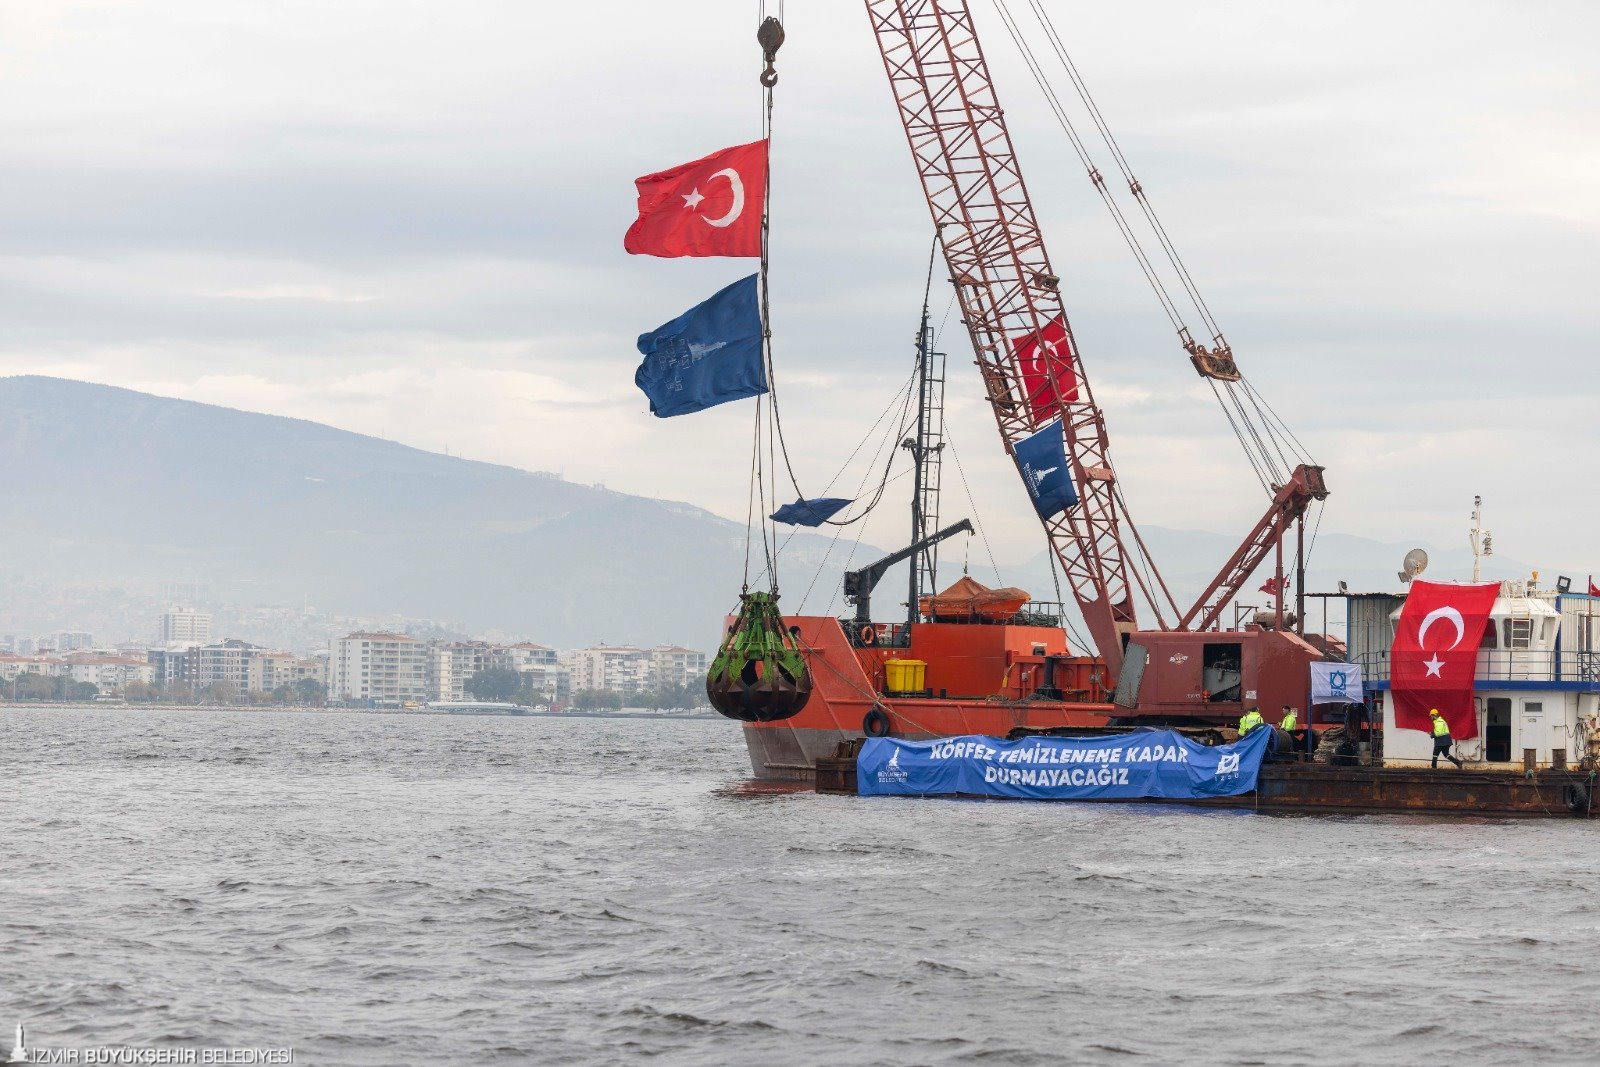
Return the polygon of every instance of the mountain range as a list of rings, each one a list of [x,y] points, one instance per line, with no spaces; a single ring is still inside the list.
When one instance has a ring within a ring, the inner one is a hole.
[[[446,621],[470,633],[497,631],[567,647],[596,642],[715,644],[719,620],[733,606],[743,571],[745,526],[686,503],[630,495],[504,466],[443,455],[303,420],[253,413],[59,378],[20,376],[0,379],[0,469],[6,470],[6,520],[0,524],[0,568],[33,581],[151,588],[175,581],[208,586],[218,598],[253,604],[313,604],[342,613],[392,614]],[[1328,589],[1339,579],[1358,589],[1393,589],[1400,560],[1410,545],[1324,532],[1316,541],[1309,587]],[[1237,544],[1225,534],[1144,527],[1145,537],[1179,598],[1197,593]],[[840,562],[824,563],[831,538],[800,531],[782,556],[786,571],[827,592],[839,588]],[[1044,600],[1055,595],[1044,553],[995,574],[974,568],[978,579],[1022,585]],[[1462,547],[1435,553],[1432,574],[1460,578],[1471,571],[1464,535]],[[1521,562],[1495,557],[1489,576],[1525,576]],[[878,602],[878,617],[896,615],[900,594]],[[891,573],[881,588],[899,593],[905,581]],[[858,563],[882,555],[864,545]],[[826,610],[815,595],[809,610]]]

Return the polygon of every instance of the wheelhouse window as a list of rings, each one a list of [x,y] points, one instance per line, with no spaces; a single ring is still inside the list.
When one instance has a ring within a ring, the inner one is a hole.
[[[1504,621],[1505,635],[1505,647],[1513,650],[1530,648],[1532,643],[1533,621],[1529,619],[1508,619]]]

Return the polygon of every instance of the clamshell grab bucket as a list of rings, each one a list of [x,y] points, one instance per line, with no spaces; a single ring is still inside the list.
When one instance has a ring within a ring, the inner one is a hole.
[[[740,612],[715,657],[707,675],[706,690],[711,704],[723,716],[746,722],[772,722],[791,718],[803,708],[811,694],[811,679],[795,638],[786,629],[777,606],[777,594],[755,592],[742,594]]]

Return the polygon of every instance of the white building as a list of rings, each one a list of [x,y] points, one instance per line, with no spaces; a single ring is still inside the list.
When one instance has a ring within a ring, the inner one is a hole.
[[[91,653],[73,653],[61,658],[56,673],[71,677],[74,682],[94,684],[101,695],[122,695],[129,685],[134,683],[151,684],[155,679],[155,669],[145,658],[137,656],[115,656]]]
[[[208,643],[211,637],[212,616],[208,613],[197,612],[188,608],[174,608],[160,615],[159,643],[163,645],[198,645]]]
[[[59,672],[60,664],[52,658],[34,655],[14,654],[0,654],[0,679],[12,681],[23,674],[31,673],[51,677],[56,676]]]
[[[656,688],[655,661],[651,652],[630,646],[598,646],[564,653],[570,675],[570,684],[573,691],[590,690],[606,690],[625,694],[641,692]]]
[[[524,671],[534,667],[547,668],[558,666],[559,654],[555,649],[538,644],[526,642],[497,647],[492,650],[490,666],[497,668]]]
[[[333,649],[329,666],[329,697],[334,700],[394,704],[423,701],[427,697],[428,651],[424,643],[405,635],[386,632],[358,632],[337,640]]]
[[[528,691],[539,694],[544,701],[551,703],[564,702],[570,698],[571,689],[569,669],[560,662],[560,656],[555,649],[535,643],[526,642],[493,648],[488,665],[494,668],[513,670],[523,675]]]
[[[707,658],[704,653],[676,646],[658,646],[650,650],[653,663],[656,687],[682,686],[700,683],[704,678],[707,666]]]
[[[431,699],[442,701],[462,701],[468,699],[467,687],[473,676],[489,667],[493,650],[486,642],[435,642],[429,646],[428,690]]]
[[[327,680],[327,661],[320,657],[302,658],[291,652],[259,650],[250,657],[247,667],[247,678],[246,689],[252,692],[268,692],[304,679],[309,679],[325,685]]]

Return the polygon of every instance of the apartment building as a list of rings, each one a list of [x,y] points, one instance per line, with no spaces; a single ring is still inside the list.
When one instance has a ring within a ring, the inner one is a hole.
[[[598,646],[565,653],[572,690],[608,690],[619,693],[635,693],[655,688],[655,662],[650,652],[631,646]]]
[[[73,681],[95,685],[101,695],[122,695],[129,685],[134,683],[151,684],[155,679],[155,668],[143,657],[91,653],[72,653],[60,658],[56,667],[56,674],[71,677]]]
[[[246,689],[253,692],[268,692],[304,679],[309,679],[325,685],[327,681],[327,662],[320,657],[302,658],[291,652],[262,650],[251,656],[247,668],[247,680]]]
[[[657,687],[694,685],[703,682],[707,667],[707,658],[704,653],[678,646],[658,646],[650,650]]]
[[[389,703],[419,702],[426,699],[429,658],[427,644],[407,635],[385,632],[358,632],[336,640],[329,665],[329,698],[339,701]]]
[[[222,642],[192,647],[187,652],[187,679],[196,690],[220,683],[233,685],[239,693],[249,690],[250,666],[252,657],[264,650],[259,646],[237,639],[227,639]]]
[[[485,642],[434,642],[429,646],[427,686],[431,699],[442,701],[462,701],[470,698],[467,687],[474,675],[490,667],[494,649]]]
[[[160,616],[158,643],[162,645],[196,645],[208,643],[211,637],[212,617],[209,613],[204,613],[181,607],[171,609]]]

